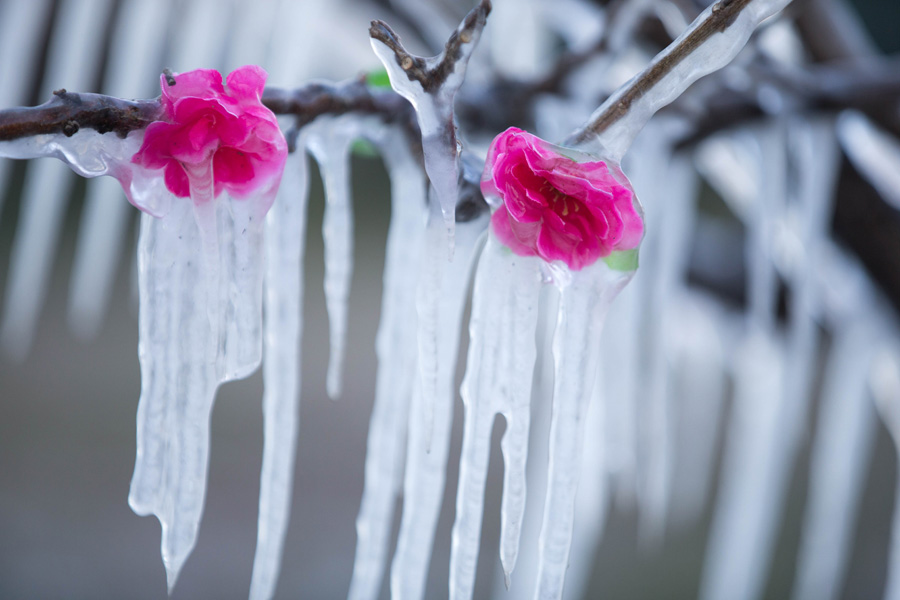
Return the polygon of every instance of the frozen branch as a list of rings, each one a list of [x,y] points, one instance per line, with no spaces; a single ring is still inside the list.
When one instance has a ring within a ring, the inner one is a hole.
[[[427,93],[433,93],[445,85],[449,76],[460,67],[464,68],[474,46],[480,36],[492,7],[490,0],[482,0],[465,18],[458,28],[450,36],[441,55],[435,59],[424,58],[409,53],[403,46],[398,36],[385,22],[378,20],[372,22],[369,31],[371,38],[384,44],[394,55],[397,64],[406,74],[410,81],[417,81]]]
[[[626,151],[634,137],[656,111],[674,100],[699,78],[717,70],[728,64],[744,45],[759,22],[786,6],[791,0],[719,0],[700,15],[686,32],[656,57],[649,67],[607,100],[592,116],[583,128],[573,133],[569,141],[576,144],[588,142],[595,135],[613,158],[620,158]]]

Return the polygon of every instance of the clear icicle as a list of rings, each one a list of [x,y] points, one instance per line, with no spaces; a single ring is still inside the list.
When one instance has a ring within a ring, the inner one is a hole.
[[[410,401],[416,379],[416,347],[415,291],[419,272],[418,253],[407,250],[421,246],[425,213],[427,184],[424,172],[415,157],[411,154],[401,132],[394,132],[385,145],[383,155],[391,180],[391,220],[387,240],[381,315],[376,342],[378,362],[375,390],[375,398],[368,435],[365,472],[365,484],[359,514],[356,521],[357,543],[353,572],[348,597],[352,600],[375,600],[378,596],[386,563],[394,504],[402,482],[402,459]]]
[[[391,568],[391,585],[392,597],[398,600],[418,600],[424,597],[425,582],[444,490],[455,394],[454,384],[460,327],[466,296],[472,258],[488,220],[486,214],[472,221],[457,224],[458,251],[456,260],[444,269],[440,285],[449,292],[442,295],[438,306],[437,355],[438,364],[436,396],[428,397],[422,392],[421,379],[416,378],[408,425],[403,511],[397,545]],[[423,410],[428,403],[432,405],[433,422],[427,422]]]
[[[307,212],[308,176],[306,152],[299,142],[297,148],[288,158],[278,195],[266,219],[265,343],[263,370],[264,386],[263,406],[264,440],[260,485],[257,543],[250,586],[250,600],[267,600],[274,595],[281,563],[281,555],[289,518],[299,416],[303,289],[303,265]]]
[[[433,398],[438,394],[438,372],[447,365],[442,365],[438,356],[438,331],[441,326],[440,304],[442,293],[442,281],[448,265],[444,230],[441,226],[440,207],[432,200],[429,204],[429,214],[424,236],[423,255],[416,292],[417,336],[417,367],[421,381],[421,390],[424,400],[422,411],[426,448],[430,449],[435,410]]]
[[[163,220],[142,214],[139,261],[140,291],[140,331],[139,354],[141,360],[142,388],[137,417],[137,457],[129,497],[129,505],[139,515],[156,514],[162,526],[162,551],[170,592],[183,564],[194,545],[204,499],[209,435],[209,416],[218,382],[214,357],[216,347],[207,313],[211,285],[204,276],[199,229],[189,202],[174,204],[172,210]]]
[[[501,444],[504,459],[504,480],[501,510],[501,529],[500,552],[502,566],[507,581],[515,565],[525,508],[525,473],[530,425],[531,386],[536,355],[536,334],[541,283],[541,260],[534,257],[513,256],[490,232],[476,271],[470,328],[470,345],[461,393],[465,407],[465,417],[455,520],[453,529],[450,568],[450,599],[464,600],[472,597],[477,563],[491,435],[495,414],[502,413],[508,425]]]
[[[866,470],[875,440],[875,415],[867,393],[867,378],[872,360],[872,339],[876,329],[871,320],[858,317],[838,331],[826,366],[818,428],[813,444],[810,483],[793,595],[794,600],[838,600],[843,586],[852,539],[853,526],[864,486]]]
[[[539,600],[554,600],[562,598],[564,583],[573,531],[575,501],[581,467],[581,459],[587,413],[599,363],[600,346],[598,342],[607,311],[617,295],[633,276],[633,272],[612,271],[601,261],[579,272],[570,274],[571,280],[559,283],[561,294],[558,321],[553,344],[555,367],[553,405],[550,432],[549,474],[539,546],[539,561],[535,598]]]
[[[551,344],[557,322],[559,293],[555,286],[543,285],[541,292],[536,338],[537,352],[532,394],[532,422],[529,446],[527,475],[528,492],[520,541],[520,550],[516,563],[516,581],[514,586],[503,569],[502,563],[497,564],[493,596],[510,600],[524,600],[532,597],[536,583],[539,539],[547,481],[547,451],[549,444],[549,425],[551,418],[551,403],[553,388],[553,360]]]
[[[69,325],[77,335],[88,338],[96,335],[106,311],[131,212],[122,195],[121,187],[108,180],[101,179],[87,182],[85,203],[75,255],[70,291]],[[128,0],[121,5],[113,35],[112,46],[106,71],[104,91],[113,96],[128,98],[142,97],[152,93],[153,82],[148,86],[148,75],[157,71],[165,38],[157,33],[164,29],[170,6],[168,2],[144,2],[140,0]]]
[[[341,395],[347,323],[347,308],[353,269],[353,219],[350,184],[350,147],[356,136],[355,130],[347,121],[339,120],[327,124],[323,131],[310,134],[308,146],[320,166],[325,189],[326,205],[322,228],[325,258],[325,278],[324,287],[329,323],[330,350],[326,386],[328,394],[333,400]]]
[[[170,590],[195,543],[205,497],[209,444],[209,418],[218,383],[248,374],[258,366],[261,352],[262,239],[263,207],[253,200],[212,199],[211,177],[192,187],[192,201],[174,202],[164,218],[142,215],[139,262],[140,292],[140,333],[139,352],[142,374],[142,391],[138,409],[137,458],[128,502],[139,515],[156,514],[162,525],[162,553]]]

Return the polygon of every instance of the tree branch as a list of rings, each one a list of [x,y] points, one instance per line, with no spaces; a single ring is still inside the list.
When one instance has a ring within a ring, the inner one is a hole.
[[[161,108],[158,99],[133,101],[93,93],[70,93],[62,89],[54,92],[54,97],[44,104],[34,107],[14,108],[0,111],[0,141],[9,141],[24,137],[48,134],[63,134],[70,138],[82,128],[94,129],[100,133],[114,132],[123,138],[132,131],[145,128],[161,116]]]

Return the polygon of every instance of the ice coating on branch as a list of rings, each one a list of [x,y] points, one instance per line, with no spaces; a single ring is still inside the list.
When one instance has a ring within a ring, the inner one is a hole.
[[[454,119],[454,97],[464,81],[467,64],[477,44],[491,6],[489,1],[483,0],[467,16],[452,35],[441,55],[425,59],[410,55],[402,48],[396,35],[383,23],[374,21],[370,30],[372,48],[385,67],[393,89],[408,100],[414,106],[421,134],[426,173],[435,192],[449,239],[449,256],[453,256],[456,205],[458,200],[459,155],[460,149]],[[392,48],[384,40],[390,41]]]
[[[478,263],[475,280],[466,373],[461,389],[465,412],[465,418],[450,565],[450,599],[463,600],[472,598],[481,532],[485,482],[490,451],[491,432],[496,414],[502,414],[508,423],[502,444],[505,467],[502,505],[500,554],[507,579],[515,566],[525,503],[525,469],[528,446],[532,376],[536,353],[535,338],[538,319],[538,306],[542,279],[540,258],[515,256],[490,232]]]
[[[702,40],[696,48],[687,49],[683,43],[695,30],[715,13],[721,10],[725,0],[720,0],[704,10],[680,36],[653,60],[647,68],[605,101],[593,114],[589,122],[596,123],[605,114],[616,114],[616,118],[606,122],[593,142],[613,161],[619,161],[627,151],[635,137],[657,111],[675,100],[696,80],[725,66],[740,52],[760,22],[784,8],[791,0],[751,0],[722,28]],[[652,72],[658,74],[645,89],[635,90],[630,85]],[[659,64],[675,62],[660,70]]]
[[[250,587],[250,600],[267,600],[274,595],[280,569],[283,544],[289,519],[299,415],[303,290],[303,261],[305,242],[308,190],[307,157],[300,139],[295,151],[289,155],[279,192],[266,218],[266,257],[263,384],[264,442],[260,486],[257,544]]]
[[[353,218],[350,182],[350,154],[352,142],[361,134],[358,122],[349,117],[318,122],[309,134],[308,147],[320,166],[325,190],[326,204],[322,227],[325,261],[325,274],[324,289],[329,322],[330,350],[326,386],[329,397],[336,400],[341,394],[347,323],[347,307],[353,270]]]
[[[568,281],[557,277],[557,284],[561,289],[558,319],[553,345],[555,363],[553,405],[550,430],[549,474],[539,546],[539,560],[535,599],[558,599],[562,597],[574,523],[575,498],[578,486],[587,412],[595,381],[600,355],[599,339],[607,311],[615,298],[635,272],[614,270],[601,261],[578,272],[572,272]]]
[[[356,554],[348,599],[353,600],[374,600],[378,598],[388,553],[393,512],[402,481],[404,449],[411,397],[417,381],[415,300],[417,279],[419,275],[418,252],[408,250],[422,245],[427,185],[424,173],[418,161],[411,153],[402,132],[394,131],[385,139],[383,156],[391,181],[391,220],[387,239],[381,314],[376,342],[378,365],[375,387],[375,398],[368,434],[365,471],[365,482],[359,514],[356,521],[357,539]]]
[[[461,322],[467,295],[472,259],[487,223],[486,215],[457,225],[458,250],[456,260],[445,264],[439,284],[447,292],[442,294],[435,311],[438,316],[435,337],[436,360],[440,368],[436,373],[434,396],[430,397],[422,390],[421,379],[416,379],[408,423],[403,511],[397,545],[391,568],[391,591],[394,598],[419,600],[425,597],[425,585],[445,484],[455,393],[454,384]]]

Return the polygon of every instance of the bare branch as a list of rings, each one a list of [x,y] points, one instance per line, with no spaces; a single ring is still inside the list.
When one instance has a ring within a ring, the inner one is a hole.
[[[131,101],[98,94],[84,93],[70,93],[63,89],[54,92],[54,98],[39,106],[8,109],[0,111],[0,141],[8,141],[24,137],[47,134],[63,134],[70,137],[82,128],[94,129],[100,133],[114,132],[123,139],[130,131],[146,128],[151,122],[159,119],[161,110],[159,99]]]

